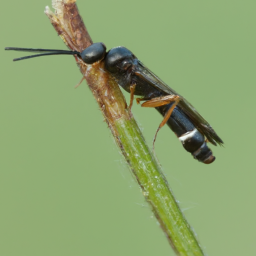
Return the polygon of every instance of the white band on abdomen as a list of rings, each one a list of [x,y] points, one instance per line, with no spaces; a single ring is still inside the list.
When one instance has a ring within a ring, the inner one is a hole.
[[[192,138],[194,135],[198,132],[196,128],[195,129],[184,134],[179,137],[179,140],[183,143],[188,139]]]

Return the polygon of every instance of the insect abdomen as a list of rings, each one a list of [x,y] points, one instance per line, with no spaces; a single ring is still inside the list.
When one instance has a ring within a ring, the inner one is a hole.
[[[205,137],[199,132],[190,120],[186,115],[179,107],[175,107],[173,111],[171,116],[167,122],[167,124],[177,136],[181,142],[186,151],[190,152],[193,156],[197,160],[206,164],[212,163],[216,158],[212,155],[212,151],[208,147],[205,141]],[[172,104],[168,104],[168,105],[156,108],[160,113],[164,116]]]

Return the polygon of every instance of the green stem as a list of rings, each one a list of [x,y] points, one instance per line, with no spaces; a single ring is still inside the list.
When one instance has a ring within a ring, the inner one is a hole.
[[[115,122],[115,124],[119,133],[119,139],[121,142],[123,147],[122,151],[140,186],[146,199],[151,206],[154,213],[173,248],[178,255],[195,256],[204,255],[201,248],[192,231],[191,228],[184,217],[171,191],[159,165],[147,146],[139,128],[133,117],[129,120],[120,119]]]

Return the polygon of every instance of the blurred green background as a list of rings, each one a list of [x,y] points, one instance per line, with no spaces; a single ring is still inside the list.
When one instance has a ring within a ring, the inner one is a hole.
[[[140,190],[118,150],[94,99],[85,82],[77,89],[73,88],[82,78],[72,56],[57,56],[45,57],[13,63],[11,59],[24,55],[17,52],[6,52],[2,49],[7,46],[62,49],[67,49],[43,13],[45,5],[51,5],[51,0],[35,1],[21,1],[15,0],[2,2],[0,19],[1,41],[0,131],[1,137],[0,150],[1,154],[0,173],[0,256],[18,256],[123,255],[174,255],[162,231],[144,199]],[[102,41],[110,48],[120,45],[126,46],[155,73],[192,103],[211,124],[225,142],[225,148],[211,146],[217,160],[209,167],[196,161],[183,148],[175,136],[166,126],[160,131],[156,145],[156,153],[171,187],[187,219],[194,229],[203,248],[208,255],[256,255],[255,242],[256,214],[255,189],[255,130],[256,126],[255,103],[256,92],[255,61],[256,1],[219,0],[215,1],[189,0],[180,1],[160,0],[156,1],[136,0],[78,1],[78,7],[94,42]],[[135,104],[133,112],[150,146],[157,128],[162,119],[154,109],[143,109]]]

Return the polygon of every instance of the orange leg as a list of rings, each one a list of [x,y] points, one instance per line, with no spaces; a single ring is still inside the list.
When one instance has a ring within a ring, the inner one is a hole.
[[[137,105],[138,104],[140,104],[140,101],[144,101],[146,99],[142,98],[136,98]]]
[[[175,107],[176,107],[180,100],[180,97],[177,95],[169,95],[167,96],[166,96],[154,98],[143,103],[142,106],[143,107],[158,107],[166,105],[172,102],[174,102],[172,106],[167,112],[164,117],[163,121],[160,124],[156,132],[153,142],[153,149],[154,151],[154,146],[156,139],[158,131],[164,126],[170,117]]]
[[[136,84],[132,84],[130,87],[130,101],[129,110],[131,110],[133,104],[134,98],[134,94],[136,86]]]
[[[84,76],[83,76],[79,83],[74,87],[75,89],[79,87],[85,78]]]

